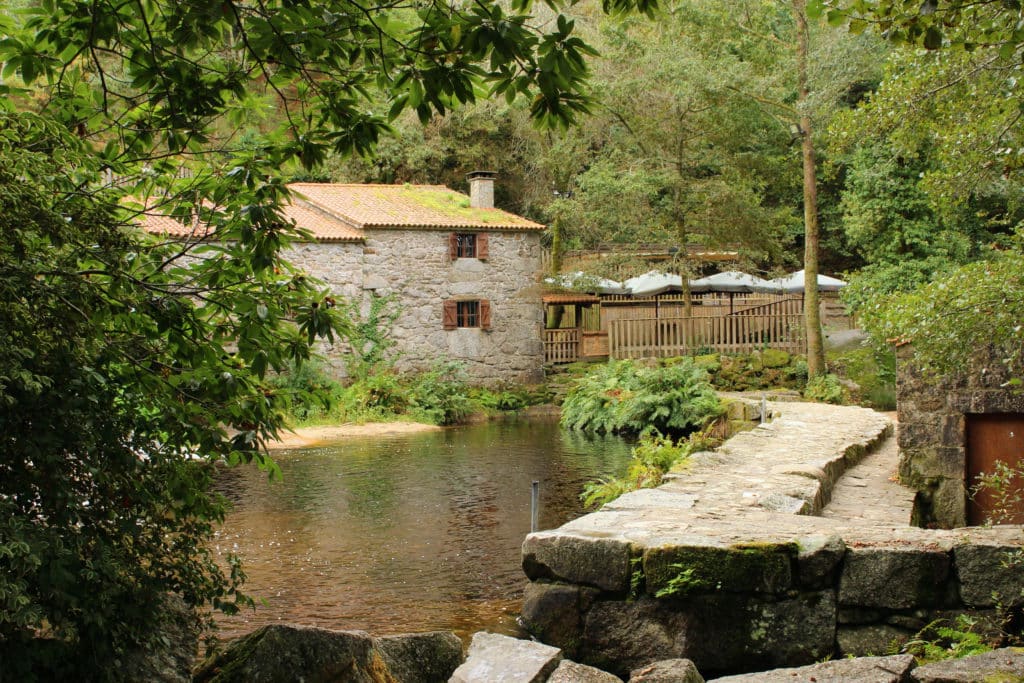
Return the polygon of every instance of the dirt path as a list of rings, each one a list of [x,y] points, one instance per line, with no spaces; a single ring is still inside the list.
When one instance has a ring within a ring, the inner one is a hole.
[[[391,422],[387,423],[348,424],[298,428],[292,431],[284,432],[279,440],[268,444],[269,449],[286,449],[310,447],[348,437],[359,437],[421,432],[442,430],[442,428],[434,425],[411,422]]]

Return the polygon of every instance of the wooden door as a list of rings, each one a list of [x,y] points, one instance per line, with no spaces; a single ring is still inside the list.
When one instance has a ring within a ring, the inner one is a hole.
[[[975,414],[966,416],[967,447],[966,453],[965,484],[970,491],[977,483],[978,474],[995,472],[997,460],[1016,468],[1024,458],[1024,414]],[[979,525],[989,521],[1005,524],[1024,524],[1024,481],[1017,475],[1004,492],[981,490],[968,500],[967,515],[969,525]]]

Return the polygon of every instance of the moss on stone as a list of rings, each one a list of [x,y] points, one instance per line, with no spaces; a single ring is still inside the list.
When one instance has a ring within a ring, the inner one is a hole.
[[[785,367],[789,365],[792,359],[791,354],[784,350],[778,349],[766,349],[761,352],[761,360],[764,367],[776,369]]]
[[[792,563],[797,551],[796,543],[755,543],[738,545],[726,548],[693,546],[648,549],[644,557],[644,571],[646,579],[646,590],[649,595],[655,595],[670,588],[674,583],[679,586],[681,573],[686,572],[686,588],[688,593],[717,591],[777,593],[792,588]]]

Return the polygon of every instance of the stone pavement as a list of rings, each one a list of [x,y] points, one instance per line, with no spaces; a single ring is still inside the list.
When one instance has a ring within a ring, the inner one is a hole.
[[[885,439],[877,450],[866,455],[861,461],[846,472],[835,484],[830,501],[821,512],[821,516],[828,519],[859,520],[872,525],[906,526],[910,524],[915,492],[897,482],[899,454],[896,437]]]
[[[885,415],[861,408],[773,400],[768,406],[775,419],[731,438],[716,451],[695,454],[660,487],[632,492],[557,529],[530,534],[523,544],[523,568],[531,582],[526,591],[521,619],[528,630],[545,643],[564,649],[571,658],[621,675],[656,660],[690,658],[706,676],[806,664],[833,656],[885,652],[894,640],[906,640],[932,620],[965,610],[980,617],[994,617],[995,597],[1024,595],[1024,572],[1006,563],[1007,554],[1024,548],[1022,527],[924,529],[909,525],[913,493],[891,481],[897,458],[892,421]]]

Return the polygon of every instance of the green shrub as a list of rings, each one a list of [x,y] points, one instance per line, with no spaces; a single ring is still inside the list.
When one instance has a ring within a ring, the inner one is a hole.
[[[722,413],[722,407],[704,371],[687,358],[672,365],[654,368],[638,367],[631,361],[610,361],[577,380],[568,392],[562,407],[562,424],[570,428],[599,432],[641,432],[652,429],[665,433],[683,434],[698,429]]]
[[[341,390],[341,385],[328,374],[326,367],[321,361],[312,360],[303,363],[297,368],[293,363],[289,369],[271,378],[269,382],[277,394],[284,397],[287,411],[292,418],[291,422],[305,422],[325,415],[331,408]]]
[[[500,411],[516,411],[532,404],[533,398],[526,389],[507,388],[503,389],[490,389],[482,387],[474,387],[469,390],[469,396],[475,405],[487,412]]]
[[[860,388],[852,400],[865,406],[880,410],[894,410],[896,406],[895,378],[896,372],[895,355],[891,348],[882,349],[866,346],[853,349],[829,353],[828,364],[835,374],[849,379]]]
[[[473,404],[470,398],[463,364],[453,361],[441,362],[430,370],[413,377],[409,396],[410,413],[417,418],[434,424],[443,425],[456,424],[465,420],[472,411]]]
[[[828,374],[815,376],[809,380],[804,391],[804,397],[809,400],[827,403],[838,404],[843,403],[844,395],[844,389],[838,376],[830,373]]]
[[[991,651],[994,646],[975,630],[977,623],[976,619],[961,613],[954,622],[939,619],[929,624],[912,639],[903,646],[903,652],[914,655],[920,663],[965,657]]]
[[[643,488],[655,487],[661,484],[665,474],[687,460],[693,453],[714,448],[720,442],[711,436],[707,429],[690,434],[685,440],[675,442],[669,437],[652,430],[643,434],[631,453],[632,457],[626,473],[622,478],[613,477],[602,479],[586,484],[580,497],[586,507],[599,507],[617,498],[625,493]]]

